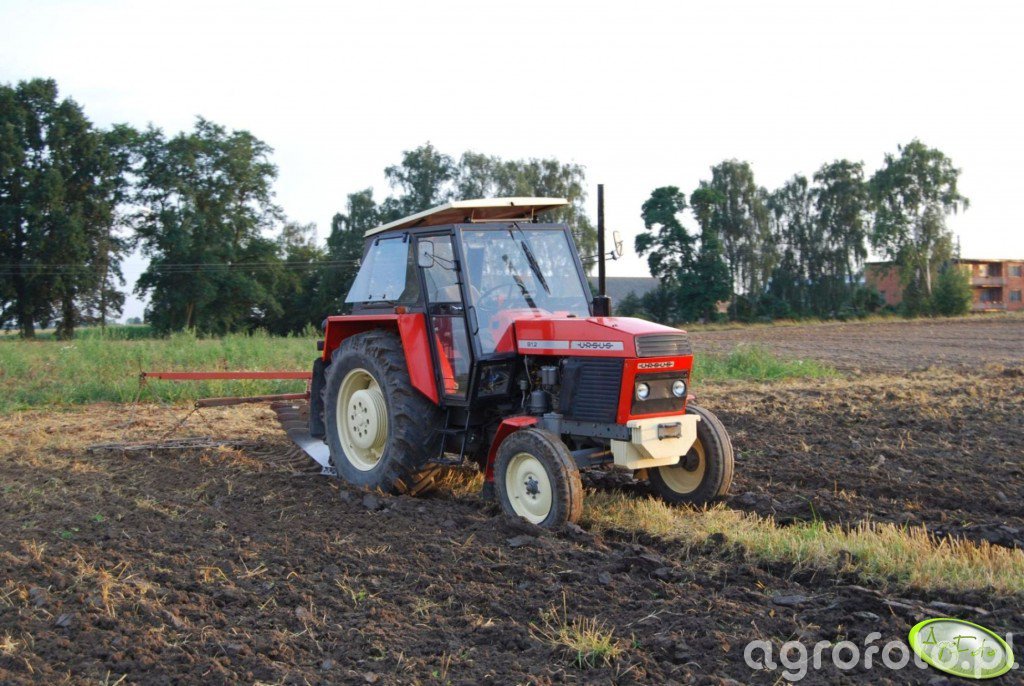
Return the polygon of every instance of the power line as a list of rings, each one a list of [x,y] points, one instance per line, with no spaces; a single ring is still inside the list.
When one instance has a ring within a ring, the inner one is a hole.
[[[169,274],[182,274],[275,271],[280,270],[291,271],[314,270],[336,267],[358,267],[358,260],[348,261],[291,262],[215,263],[178,263],[150,264],[145,271]],[[87,272],[98,272],[103,270],[98,266],[82,264],[76,265],[0,265],[0,276],[49,276]]]

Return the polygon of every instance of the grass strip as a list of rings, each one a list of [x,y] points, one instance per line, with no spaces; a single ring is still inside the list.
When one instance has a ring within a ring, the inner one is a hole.
[[[146,327],[109,328],[106,334],[93,329],[71,341],[44,340],[26,341],[11,337],[0,338],[0,412],[40,407],[97,402],[132,402],[138,393],[139,371],[272,370],[309,370],[316,353],[314,333],[291,337],[272,336],[265,333],[233,334],[218,338],[201,338],[187,331],[164,338],[140,338]],[[742,380],[765,381],[807,377],[820,378],[838,376],[836,371],[815,361],[783,359],[757,346],[740,346],[727,355],[697,355],[693,374],[696,381]],[[296,392],[304,390],[304,381],[179,382],[149,380],[140,400],[178,403],[191,402],[201,397]]]
[[[179,333],[166,338],[130,339],[92,335],[65,341],[0,340],[0,412],[36,407],[108,401],[131,402],[139,392],[139,371],[264,370],[308,370],[317,354],[314,337],[276,337],[261,333],[231,335],[208,340],[189,333]],[[202,397],[225,395],[250,395],[284,392],[301,392],[305,387],[304,381],[234,381],[180,382],[148,380],[141,396],[141,401],[186,402]]]
[[[791,359],[778,356],[761,347],[753,345],[740,345],[727,354],[704,354],[696,355],[694,360],[693,377],[695,381],[745,380],[759,382],[798,378],[832,378],[840,376],[834,368],[814,360]]]
[[[613,529],[651,534],[689,546],[703,545],[711,534],[721,534],[728,542],[741,544],[754,559],[830,571],[853,571],[866,581],[883,585],[893,581],[902,586],[925,589],[972,590],[986,589],[1002,593],[1024,593],[1024,552],[960,539],[937,539],[921,527],[902,527],[890,524],[862,524],[849,530],[817,521],[779,526],[771,519],[717,506],[703,510],[671,507],[654,498],[634,498],[615,493],[587,492],[583,524],[594,531]]]

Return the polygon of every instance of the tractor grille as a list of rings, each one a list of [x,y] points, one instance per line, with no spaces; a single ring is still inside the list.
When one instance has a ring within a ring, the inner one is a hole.
[[[638,357],[680,356],[692,354],[692,348],[688,336],[684,333],[676,334],[658,334],[637,336],[635,340]]]
[[[623,372],[623,361],[619,359],[585,358],[570,358],[565,362],[560,405],[560,409],[567,419],[589,422],[612,423],[616,419]]]

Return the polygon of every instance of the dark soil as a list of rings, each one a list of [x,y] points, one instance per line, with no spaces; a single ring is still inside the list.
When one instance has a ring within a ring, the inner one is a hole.
[[[0,646],[0,683],[129,683],[724,683],[776,683],[782,672],[755,672],[743,660],[743,647],[752,640],[816,642],[850,640],[859,645],[874,630],[886,641],[903,638],[916,621],[952,612],[943,602],[1003,633],[1024,626],[1024,603],[987,595],[864,589],[853,579],[754,562],[723,537],[689,551],[653,538],[597,537],[577,528],[551,533],[498,514],[497,508],[469,496],[422,498],[368,496],[338,488],[330,479],[304,474],[236,448],[129,453],[71,448],[39,451],[33,416],[14,427],[3,459],[4,493],[0,516]],[[620,641],[623,653],[610,664],[581,669],[573,655],[544,641],[542,613],[553,609],[569,617],[598,618]],[[925,683],[936,674],[916,669],[841,672],[831,666],[808,674],[804,683]],[[750,415],[724,408],[747,452],[741,457],[740,492],[750,492],[765,458],[750,449],[764,439]],[[55,415],[60,422],[39,443],[57,442],[75,425],[94,427],[118,422],[117,408],[93,408],[87,412]],[[146,408],[132,437],[161,433],[182,411]],[[264,451],[280,457],[289,446],[269,433],[261,439]],[[785,499],[797,489],[776,476],[772,484]],[[251,410],[261,427],[270,411]],[[802,408],[787,402],[790,423]]]
[[[299,472],[268,408],[234,408],[204,412],[176,433],[231,438],[226,445],[132,452],[85,449],[94,443],[160,439],[187,411],[141,406],[130,424],[126,407],[97,405],[66,412],[25,412],[0,419],[0,683],[244,683],[248,684],[783,683],[782,670],[755,671],[744,662],[743,649],[753,639],[781,643],[852,640],[861,649],[869,633],[880,632],[876,645],[905,638],[912,625],[931,616],[961,616],[1004,634],[1024,630],[1024,598],[983,592],[919,591],[892,584],[867,586],[855,577],[757,561],[723,535],[690,549],[651,537],[611,533],[602,537],[576,527],[549,533],[503,515],[471,494],[397,498],[349,492],[327,478]],[[738,452],[736,478],[728,506],[791,521],[816,518],[851,525],[864,519],[924,525],[935,532],[1021,547],[1024,433],[1021,366],[1013,364],[971,371],[956,369],[763,385],[731,383],[697,389],[701,402],[719,414],[732,434]],[[595,619],[618,640],[620,656],[590,668],[544,637],[545,615]],[[826,653],[823,669],[809,671],[802,683],[945,683],[935,670],[874,668],[838,671]],[[1024,683],[1018,669],[997,683]]]
[[[1024,316],[991,314],[966,318],[905,320],[765,326],[753,326],[719,330],[696,329],[690,333],[696,352],[727,352],[740,344],[757,344],[785,357],[815,359],[845,371],[882,372],[900,373],[932,367],[977,370],[991,364],[1024,365]]]
[[[729,506],[774,516],[781,521],[818,519],[852,525],[866,520],[925,526],[938,535],[953,535],[1024,549],[1024,381],[1012,368],[967,375],[949,372],[916,373],[899,377],[869,377],[853,381],[809,381],[771,386],[732,385],[716,388],[708,399],[728,427],[740,454]]]

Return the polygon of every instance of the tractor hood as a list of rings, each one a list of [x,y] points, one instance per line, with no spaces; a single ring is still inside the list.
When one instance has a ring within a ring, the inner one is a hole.
[[[622,358],[690,355],[690,347],[685,331],[631,317],[545,317],[516,319],[514,323],[515,349],[521,354],[542,354],[566,356],[622,357]]]

